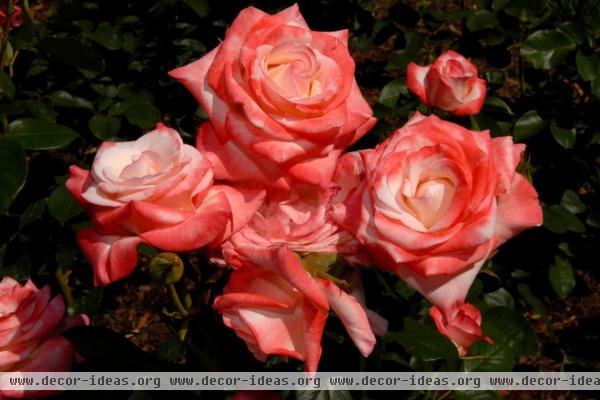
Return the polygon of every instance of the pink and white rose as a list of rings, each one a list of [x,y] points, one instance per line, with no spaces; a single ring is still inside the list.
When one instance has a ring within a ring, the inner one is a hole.
[[[365,264],[370,262],[367,251],[346,231],[333,222],[328,213],[334,202],[334,189],[324,190],[312,185],[297,185],[295,189],[289,191],[269,190],[263,203],[245,227],[235,234],[222,245],[223,254],[229,265],[235,266],[239,263],[236,259],[238,251],[243,253],[245,248],[254,248],[263,249],[284,246],[299,254],[305,255],[311,253],[335,253],[341,256],[347,261],[355,264],[360,263]]]
[[[243,256],[243,264],[233,271],[222,295],[216,298],[213,307],[222,314],[225,325],[233,329],[240,338],[245,341],[249,349],[258,360],[265,361],[267,356],[273,354],[299,359],[305,362],[305,371],[315,372],[322,352],[321,340],[330,308],[336,312],[361,354],[366,357],[371,353],[376,342],[374,332],[384,334],[387,329],[387,321],[380,317],[369,320],[365,307],[360,298],[346,292],[330,280],[311,276],[303,267],[298,256],[282,245],[281,247],[271,249],[247,249]]]
[[[81,229],[77,235],[79,245],[94,267],[95,283],[103,285],[122,278],[131,273],[137,262],[137,244],[144,243],[168,251],[190,251],[207,245],[216,246],[244,225],[261,203],[264,191],[257,189],[220,185],[213,182],[213,171],[207,158],[193,147],[183,143],[178,132],[159,123],[156,129],[131,142],[104,142],[96,154],[91,172],[72,165],[66,186],[93,219],[94,228]]]
[[[338,182],[346,196],[345,202],[335,205],[332,217],[366,247],[382,266],[393,271],[421,293],[433,304],[432,315],[441,331],[458,344],[462,354],[471,343],[457,333],[481,336],[472,326],[480,326],[480,311],[464,304],[466,294],[482,264],[494,249],[519,232],[542,223],[542,213],[535,188],[516,169],[525,146],[513,143],[511,137],[491,138],[488,131],[472,131],[433,116],[418,115],[375,149],[347,155],[340,160]],[[356,179],[360,174],[364,175],[364,180]]]
[[[473,115],[479,113],[484,103],[486,95],[486,81],[479,78],[477,68],[463,56],[453,51],[446,51],[438,57],[432,65],[420,66],[414,63],[410,63],[407,68],[407,87],[418,96],[421,101],[428,106],[448,111],[458,116]]]
[[[270,15],[252,7],[242,10],[229,29],[222,43],[199,60],[171,71],[170,75],[183,83],[198,100],[208,115],[211,122],[202,126],[198,134],[198,148],[209,154],[217,178],[233,181],[255,181],[270,186],[287,189],[295,180],[323,186],[330,181],[337,159],[343,150],[367,132],[375,123],[371,110],[361,94],[354,76],[354,62],[348,51],[348,31],[318,32],[309,29],[296,4],[274,15]]]
[[[64,329],[74,325],[90,323],[86,315],[65,318],[65,305],[61,296],[52,298],[49,285],[39,289],[30,280],[23,286],[10,277],[4,277],[0,282],[0,372],[64,372],[69,371],[75,358],[75,352],[71,343],[59,334]],[[26,398],[47,396],[53,393],[43,391],[27,392],[0,387],[0,398]]]

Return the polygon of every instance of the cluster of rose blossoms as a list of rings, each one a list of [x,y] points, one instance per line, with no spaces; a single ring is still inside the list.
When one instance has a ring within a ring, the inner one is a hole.
[[[215,299],[214,307],[260,361],[272,354],[304,360],[306,371],[316,371],[322,350],[321,340],[329,311],[335,311],[362,355],[369,356],[388,321],[367,308],[358,265],[377,265],[398,275],[433,304],[429,312],[439,331],[453,342],[462,356],[473,342],[483,339],[480,310],[465,302],[465,295],[483,263],[498,246],[525,228],[541,225],[542,215],[535,189],[516,169],[525,148],[508,137],[491,138],[488,131],[472,131],[434,116],[416,115],[376,148],[347,153],[346,149],[368,132],[376,122],[355,81],[353,60],[348,51],[348,31],[322,32],[311,31],[295,5],[272,16],[254,8],[245,8],[234,21],[220,45],[198,60],[169,73],[191,91],[210,118],[198,128],[196,147],[184,144],[176,131],[161,124],[134,142],[106,142],[99,148],[90,171],[73,166],[66,186],[93,219],[93,227],[78,231],[78,243],[93,266],[96,285],[105,285],[129,275],[137,264],[137,246],[142,243],[167,251],[180,252],[202,249],[219,265],[234,268],[222,295]],[[425,104],[462,116],[480,112],[487,87],[469,60],[449,50],[428,66],[409,65],[407,85]]]

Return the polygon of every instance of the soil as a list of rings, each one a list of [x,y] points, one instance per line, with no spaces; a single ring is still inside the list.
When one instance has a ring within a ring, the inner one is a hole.
[[[94,325],[108,328],[123,335],[141,349],[147,352],[154,352],[165,342],[177,337],[157,311],[162,309],[167,301],[167,295],[165,287],[154,283],[138,285],[131,283],[127,283],[121,289],[120,293],[114,298],[114,306],[97,316],[94,321]]]

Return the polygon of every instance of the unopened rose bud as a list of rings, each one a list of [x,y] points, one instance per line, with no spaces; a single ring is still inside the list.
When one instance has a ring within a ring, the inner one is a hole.
[[[153,257],[150,263],[150,269],[149,273],[153,280],[168,284],[172,284],[179,281],[182,278],[184,270],[184,266],[182,261],[178,255],[173,253],[166,252],[164,253],[159,253]]]

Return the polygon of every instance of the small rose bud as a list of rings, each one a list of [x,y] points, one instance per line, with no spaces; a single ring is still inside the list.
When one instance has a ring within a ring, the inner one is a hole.
[[[172,284],[179,281],[182,278],[184,270],[184,266],[182,261],[178,255],[170,252],[158,253],[153,257],[150,263],[150,270],[149,272],[152,279],[167,284]]]

